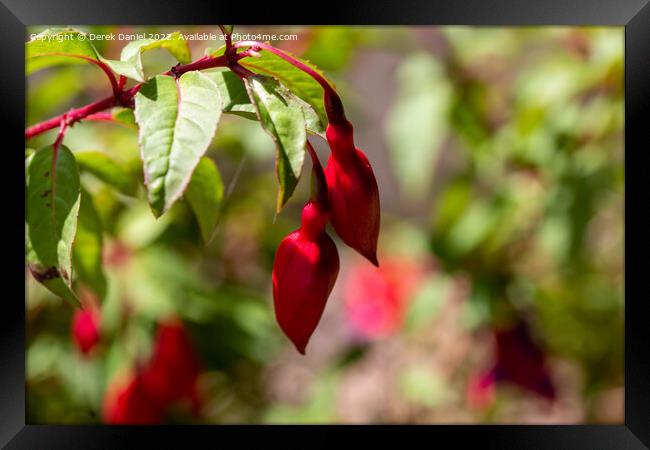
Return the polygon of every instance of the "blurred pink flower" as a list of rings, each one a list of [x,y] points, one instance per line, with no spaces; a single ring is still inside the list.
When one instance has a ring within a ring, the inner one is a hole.
[[[422,281],[424,273],[423,267],[414,261],[406,258],[396,257],[383,257],[381,267],[371,266],[364,261],[351,268],[345,284],[343,293],[346,318],[356,332],[365,338],[374,339],[391,336],[401,328],[410,299]]]

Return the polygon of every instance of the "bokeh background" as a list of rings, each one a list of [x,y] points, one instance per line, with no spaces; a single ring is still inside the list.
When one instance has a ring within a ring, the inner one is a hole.
[[[274,252],[283,237],[298,226],[301,208],[309,193],[305,176],[285,210],[275,217],[274,144],[255,121],[224,115],[208,153],[217,163],[226,187],[223,211],[213,240],[204,246],[190,208],[182,201],[156,222],[142,195],[127,198],[86,173],[81,181],[92,194],[104,228],[104,262],[109,284],[105,299],[80,286],[87,301],[96,304],[101,340],[89,352],[83,353],[71,338],[72,308],[37,284],[27,272],[27,423],[95,423],[105,421],[130,375],[140,370],[161,345],[161,325],[181,332],[187,362],[175,355],[180,371],[196,363],[198,370],[190,401],[179,401],[152,422],[177,423],[623,423],[623,203],[624,197],[623,28],[343,27],[236,27],[235,32],[296,33],[299,39],[275,44],[320,66],[337,85],[356,132],[357,145],[366,152],[375,170],[381,198],[380,269],[376,269],[337,240],[341,261],[340,276],[305,356],[298,354],[276,324],[272,307],[271,274]],[[103,74],[90,64],[48,68],[28,78],[27,125],[105,96],[110,91]],[[74,151],[101,150],[115,157],[135,177],[142,178],[135,130],[108,123],[77,123],[64,141]],[[94,33],[150,31],[218,32],[216,27],[77,27]],[[147,74],[166,71],[176,61],[160,49],[143,55]],[[104,57],[117,59],[124,42],[94,42]],[[191,41],[194,60],[222,42]],[[317,136],[311,139],[324,163],[329,149]],[[52,133],[30,142],[31,148],[54,141]]]

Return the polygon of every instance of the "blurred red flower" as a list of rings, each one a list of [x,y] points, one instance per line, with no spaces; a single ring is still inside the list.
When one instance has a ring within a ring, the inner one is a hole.
[[[171,321],[159,325],[152,355],[146,364],[124,383],[117,380],[108,387],[104,400],[104,419],[106,423],[150,424],[162,422],[169,407],[181,400],[189,400],[196,415],[200,407],[200,399],[197,391],[196,384],[200,371],[199,359],[181,322]]]
[[[112,382],[108,389],[104,398],[103,413],[105,423],[112,424],[157,424],[162,422],[164,415],[164,411],[160,404],[152,400],[147,394],[143,386],[142,379],[137,375],[132,375],[125,380],[123,379]]]
[[[200,372],[200,366],[199,359],[181,322],[170,322],[159,325],[153,353],[149,362],[140,373],[144,389],[149,396],[161,403],[168,404],[183,399],[191,399],[196,406],[195,386]]]
[[[409,301],[423,280],[424,274],[424,268],[418,263],[410,259],[398,257],[383,257],[381,267],[370,266],[364,261],[351,268],[344,287],[345,316],[356,332],[366,338],[373,339],[382,338],[392,335],[401,328]]]

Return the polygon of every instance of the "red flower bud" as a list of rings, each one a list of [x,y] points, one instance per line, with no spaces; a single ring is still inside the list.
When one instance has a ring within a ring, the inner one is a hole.
[[[85,310],[77,309],[74,314],[71,329],[74,343],[85,356],[91,351],[100,340],[99,327],[99,314],[92,308],[86,308]]]
[[[303,209],[300,228],[283,239],[276,252],[272,274],[274,303],[276,318],[282,330],[291,339],[299,353],[304,354],[306,346],[321,318],[328,298],[336,280],[339,269],[339,258],[335,244],[324,230],[329,217],[326,186],[322,168],[311,146],[307,144],[313,164],[313,185],[312,198]]]
[[[345,243],[357,251],[375,265],[379,265],[376,254],[380,223],[380,209],[378,188],[373,171],[365,154],[354,146],[352,124],[343,117],[339,122],[329,124],[326,131],[326,136],[331,149],[331,155],[325,171],[331,207],[331,213],[330,220],[336,232]]]

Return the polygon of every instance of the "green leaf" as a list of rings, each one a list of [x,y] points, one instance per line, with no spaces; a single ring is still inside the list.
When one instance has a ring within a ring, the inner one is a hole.
[[[77,297],[71,289],[72,269],[72,245],[76,231],[80,200],[80,184],[78,171],[74,156],[68,148],[61,144],[56,159],[52,145],[42,148],[32,156],[27,172],[27,236],[29,241],[27,247],[27,261],[34,278],[53,292],[74,304],[78,304]]]
[[[139,128],[139,141],[149,202],[155,215],[160,216],[182,195],[196,166],[211,142],[221,115],[222,102],[218,87],[210,78],[198,71],[184,73],[178,80],[165,75],[159,75],[144,84],[135,98],[135,115]]]
[[[189,203],[196,217],[200,227],[203,240],[207,243],[210,239],[217,222],[221,206],[223,195],[223,185],[221,177],[217,167],[213,160],[207,157],[203,157],[195,169],[190,182],[185,193],[185,197]]]
[[[145,81],[145,76],[142,64],[141,54],[149,50],[157,48],[163,48],[176,58],[179,63],[184,64],[189,63],[191,59],[190,50],[187,43],[180,32],[174,32],[164,39],[157,40],[151,39],[147,39],[134,41],[126,45],[121,51],[120,61],[103,59],[103,60],[111,69],[117,73],[141,82]]]
[[[201,72],[211,79],[218,87],[223,103],[223,112],[228,113],[236,114],[252,120],[257,120],[255,107],[252,104],[243,82],[238,76],[228,69],[218,69]]]
[[[73,259],[78,278],[84,282],[102,299],[105,297],[107,283],[102,266],[102,245],[103,247],[102,225],[98,214],[94,206],[92,198],[89,193],[82,188],[76,236],[73,247]]]
[[[102,181],[112,186],[124,194],[131,196],[135,195],[137,187],[135,180],[129,174],[126,169],[119,165],[112,157],[105,153],[97,151],[84,151],[82,152],[77,152],[75,156],[78,164],[81,169],[90,173]]]
[[[312,77],[276,55],[262,50],[259,57],[253,58],[245,58],[240,61],[241,65],[257,73],[271,76],[277,79],[293,93],[312,107],[316,113],[320,121],[320,127],[324,130],[328,122],[323,100],[323,89]],[[302,62],[313,69],[321,75],[327,80],[325,74],[308,61],[291,55],[294,58]]]
[[[44,31],[31,40],[26,43],[26,75],[29,75],[39,70],[47,68],[52,66],[64,64],[78,64],[86,61],[96,63],[100,62],[100,56],[93,45],[87,38],[85,34],[77,30],[71,29],[53,28]]]
[[[276,144],[276,173],[279,183],[279,189],[277,205],[277,212],[284,206],[292,194],[298,182],[304,160],[306,139],[305,120],[301,105],[291,93],[273,78],[260,76],[253,76],[245,81],[249,95],[256,107],[259,119],[264,129],[272,138]]]

